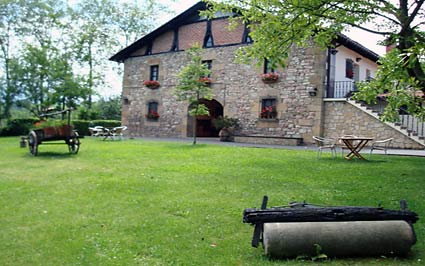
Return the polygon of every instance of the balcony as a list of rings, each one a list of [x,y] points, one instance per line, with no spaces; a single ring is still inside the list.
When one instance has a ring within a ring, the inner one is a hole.
[[[347,98],[350,94],[350,92],[358,91],[356,85],[354,81],[335,81],[328,84],[325,84],[326,91],[325,98]]]

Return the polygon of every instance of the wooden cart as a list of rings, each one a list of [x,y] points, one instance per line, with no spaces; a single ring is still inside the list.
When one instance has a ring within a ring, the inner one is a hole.
[[[58,115],[61,115],[63,120],[66,116],[67,121],[66,125],[45,127],[40,129],[33,130],[29,133],[28,140],[29,151],[31,155],[37,156],[38,152],[38,145],[39,145],[45,142],[51,142],[50,144],[64,144],[61,142],[53,142],[54,141],[65,141],[65,143],[68,147],[70,153],[77,154],[79,150],[80,144],[79,136],[71,124],[71,109],[66,109],[58,112],[41,115],[40,117],[46,117]]]

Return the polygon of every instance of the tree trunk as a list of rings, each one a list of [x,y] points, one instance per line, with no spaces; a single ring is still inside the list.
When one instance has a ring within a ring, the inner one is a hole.
[[[425,92],[425,73],[421,66],[420,61],[418,54],[411,51],[411,48],[415,46],[415,42],[411,40],[416,40],[415,35],[417,34],[412,28],[410,23],[414,20],[409,16],[415,16],[415,14],[409,15],[409,9],[407,0],[399,0],[400,7],[400,11],[398,15],[399,19],[401,23],[401,29],[399,33],[400,38],[398,46],[399,50],[403,53],[409,54],[409,56],[402,57],[405,65],[406,65],[406,69],[409,76],[417,80],[422,91]],[[423,0],[417,2],[418,7],[417,8],[421,7],[424,1]]]
[[[244,223],[250,223],[254,224],[258,223],[283,222],[321,222],[344,221],[363,221],[404,220],[408,222],[414,223],[419,219],[416,213],[406,210],[388,210],[380,208],[364,207],[313,207],[311,208],[303,207],[301,208],[280,208],[258,209],[245,209],[243,219]]]
[[[193,145],[197,144],[196,143],[197,127],[197,119],[195,114],[193,117],[193,125],[192,129],[193,139]]]

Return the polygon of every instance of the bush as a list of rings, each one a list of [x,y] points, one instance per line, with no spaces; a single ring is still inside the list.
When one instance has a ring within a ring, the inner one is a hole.
[[[82,120],[72,120],[72,124],[73,124],[75,131],[76,129],[79,135],[83,135],[87,136],[90,135],[88,128],[89,128],[90,121]]]
[[[6,126],[0,130],[0,136],[13,136],[28,135],[30,130],[35,129],[34,123],[40,121],[36,118],[26,118],[24,119],[14,119],[10,120]],[[95,120],[91,121],[81,120],[72,120],[71,122],[75,129],[80,135],[84,135],[86,136],[90,135],[88,128],[90,127],[99,126],[110,128],[121,126],[121,121],[117,120]]]
[[[6,126],[0,130],[0,135],[3,136],[14,136],[25,135],[29,134],[29,131],[34,127],[34,123],[38,121],[38,119],[36,118],[18,118],[20,119],[15,119],[9,120]]]

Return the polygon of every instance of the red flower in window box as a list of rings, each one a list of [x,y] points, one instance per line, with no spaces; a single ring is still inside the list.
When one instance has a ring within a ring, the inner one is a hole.
[[[201,77],[198,81],[205,84],[206,85],[210,85],[212,83],[212,79],[208,77]]]
[[[269,119],[271,119],[276,118],[277,114],[275,107],[271,106],[269,106],[262,109],[260,114],[260,118]]]
[[[146,82],[145,80],[143,84],[147,87],[151,89],[157,89],[160,85],[160,83],[158,81],[154,80],[147,80]]]
[[[151,120],[157,120],[160,116],[158,112],[154,111],[150,111],[149,113],[145,115],[145,117]]]
[[[263,82],[268,83],[272,83],[277,82],[278,78],[279,80],[279,75],[273,72],[269,73],[266,73],[261,75],[261,78]]]

